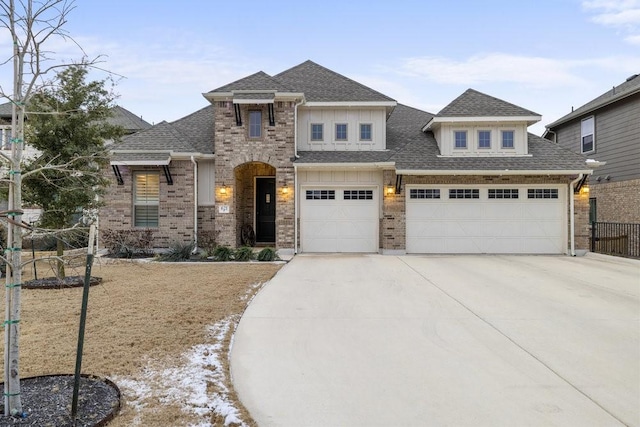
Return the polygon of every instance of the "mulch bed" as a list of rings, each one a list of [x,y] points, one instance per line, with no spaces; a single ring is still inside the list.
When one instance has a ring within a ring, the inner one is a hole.
[[[21,379],[21,391],[23,410],[27,416],[23,418],[17,418],[0,415],[0,426],[74,427],[97,427],[106,425],[118,412],[120,408],[120,392],[116,385],[108,380],[86,375],[81,378],[78,399],[78,410],[77,423],[71,419],[71,411],[74,382],[74,375],[53,375],[27,378]],[[4,414],[4,401],[0,405],[0,414]]]
[[[21,288],[32,289],[58,289],[76,287],[82,287],[84,284],[84,276],[68,276],[63,279],[59,279],[55,277],[50,277],[39,279],[30,280],[23,283]],[[102,282],[102,278],[92,276],[90,279],[90,286],[96,285]]]

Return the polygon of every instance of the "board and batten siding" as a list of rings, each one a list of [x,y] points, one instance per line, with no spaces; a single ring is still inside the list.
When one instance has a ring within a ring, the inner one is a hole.
[[[303,151],[347,151],[382,150],[386,149],[386,111],[384,107],[376,108],[334,108],[300,107],[298,111],[298,150]],[[323,124],[323,141],[311,141],[311,124]],[[372,139],[368,141],[360,141],[360,124],[372,124]],[[346,141],[336,140],[335,124],[347,124],[348,137]]]
[[[609,176],[610,182],[640,179],[640,95],[636,95],[628,99],[598,110],[580,117],[566,124],[561,125],[556,131],[556,140],[560,146],[575,152],[581,153],[581,120],[593,116],[595,124],[595,152],[585,154],[585,158],[589,158],[607,162],[606,164],[594,170],[593,178],[601,176],[601,183],[607,182],[604,177]],[[596,186],[599,182],[592,178],[589,183]]]

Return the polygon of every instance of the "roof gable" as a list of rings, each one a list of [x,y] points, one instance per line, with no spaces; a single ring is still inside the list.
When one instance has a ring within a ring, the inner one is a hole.
[[[439,112],[435,117],[521,117],[540,116],[540,114],[531,111],[505,101],[480,92],[473,89],[467,89],[464,93],[456,98]]]
[[[224,93],[236,91],[273,91],[290,92],[289,88],[288,88],[278,81],[262,71],[258,72],[208,92],[212,94],[221,92]]]
[[[393,99],[364,85],[308,60],[274,76],[277,81],[298,92],[304,93],[307,102],[389,102],[396,103]]]

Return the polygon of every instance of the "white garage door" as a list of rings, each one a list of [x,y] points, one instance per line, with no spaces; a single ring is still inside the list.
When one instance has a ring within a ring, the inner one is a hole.
[[[566,252],[566,205],[566,190],[563,186],[407,186],[406,215],[407,253],[489,253],[558,254]]]
[[[379,207],[378,194],[377,188],[344,188],[304,188],[302,193],[300,221],[301,233],[301,248],[303,252],[378,252]]]

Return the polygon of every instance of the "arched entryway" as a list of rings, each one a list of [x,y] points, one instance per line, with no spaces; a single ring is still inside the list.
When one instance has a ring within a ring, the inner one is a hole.
[[[276,245],[276,168],[268,164],[260,162],[249,162],[236,167],[234,171],[236,191],[235,195],[237,236],[238,246],[248,243],[242,241],[242,227],[250,226],[254,232],[256,243],[262,245]]]

